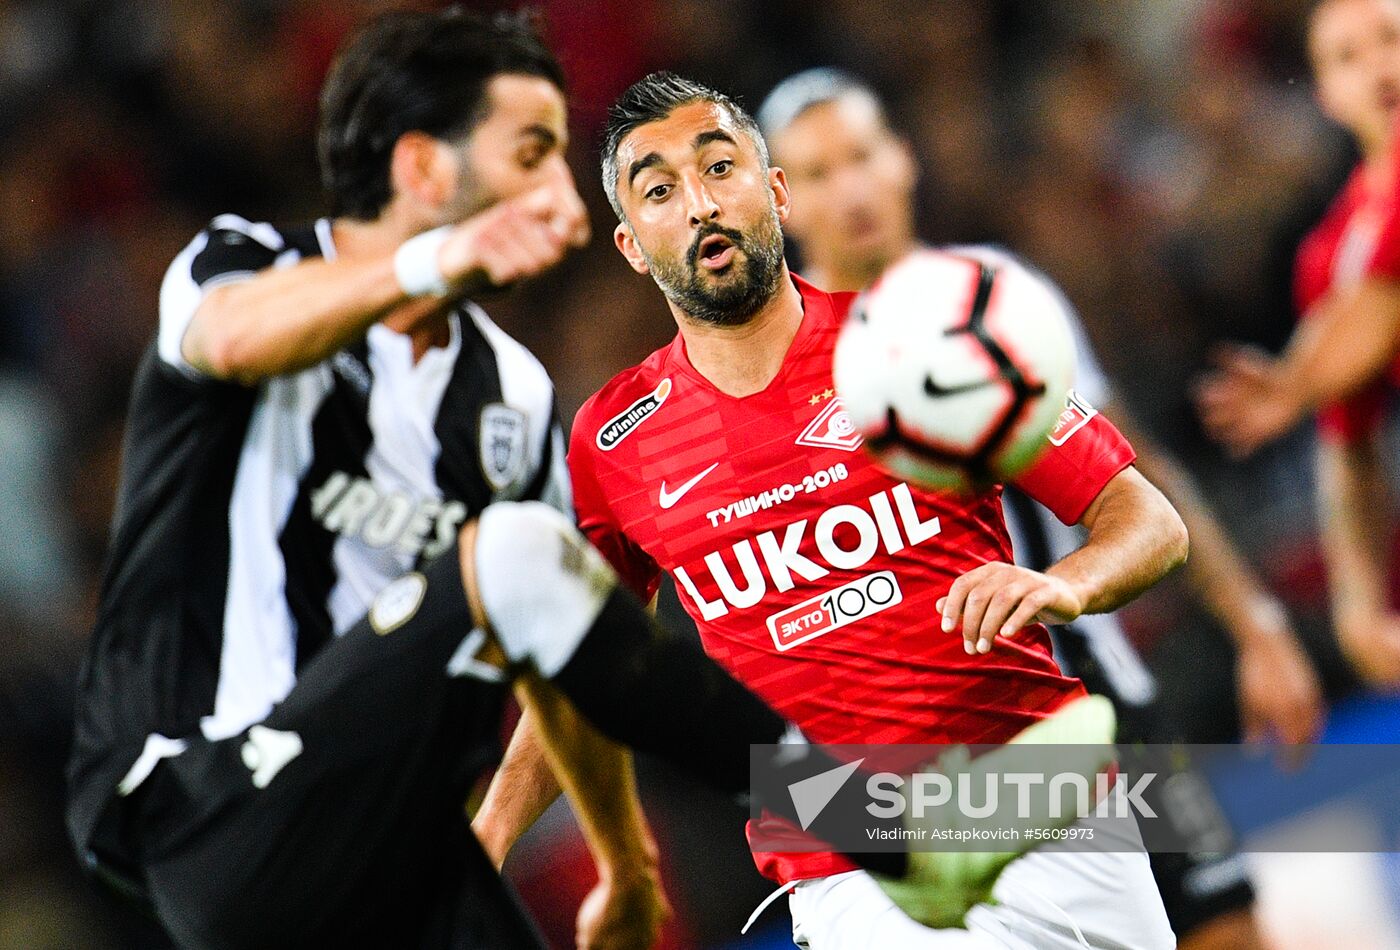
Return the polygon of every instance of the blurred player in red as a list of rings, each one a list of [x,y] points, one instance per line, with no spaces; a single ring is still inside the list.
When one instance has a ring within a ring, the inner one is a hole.
[[[1235,454],[1246,455],[1292,428],[1310,412],[1317,410],[1319,512],[1331,585],[1333,622],[1343,648],[1362,677],[1379,686],[1400,685],[1400,616],[1391,605],[1388,578],[1391,565],[1387,472],[1394,473],[1383,438],[1400,373],[1400,181],[1392,135],[1400,115],[1400,4],[1392,0],[1324,0],[1313,11],[1309,32],[1309,48],[1322,109],[1355,136],[1363,158],[1325,216],[1299,248],[1295,268],[1295,300],[1303,319],[1283,356],[1276,359],[1250,348],[1233,348],[1221,358],[1221,372],[1207,381],[1199,395],[1206,428]]]
[[[1000,743],[1084,692],[1055,666],[1043,620],[1063,621],[1119,607],[1183,561],[1186,531],[1167,500],[1132,467],[1132,447],[1102,415],[1093,415],[1017,482],[1065,521],[1088,527],[1085,545],[1043,573],[1013,565],[997,489],[967,499],[925,490],[888,475],[864,454],[831,386],[831,351],[853,294],[827,294],[788,273],[781,246],[790,201],[783,171],[772,167],[756,123],[726,96],[664,72],[635,83],[612,108],[603,153],[603,185],[621,221],[614,241],[633,269],[657,280],[681,332],[674,342],[616,378],[584,405],[574,423],[570,459],[580,526],[638,594],[652,598],[664,571],[671,574],[711,656],[820,743]],[[1093,854],[1043,849],[1011,864],[996,884],[997,905],[979,905],[966,917],[967,930],[929,930],[901,915],[867,875],[832,853],[756,853],[762,873],[793,889],[794,936],[800,946],[1079,946],[1075,931],[1098,943],[1145,948],[1172,946],[1173,939],[1143,853]],[[996,268],[968,258],[968,280],[996,280]],[[866,605],[850,612],[821,604],[827,600]]]
[[[794,209],[785,230],[802,252],[804,272],[822,287],[856,291],[872,283],[887,267],[917,247],[914,204],[917,168],[908,144],[890,127],[882,104],[871,89],[847,74],[816,68],[787,79],[772,91],[756,115],[760,126],[792,189]],[[1075,324],[1079,362],[1075,391],[1092,403],[1101,404],[1121,429],[1132,434],[1139,468],[1166,492],[1189,528],[1193,546],[1187,575],[1194,590],[1231,635],[1238,652],[1238,693],[1245,736],[1298,743],[1314,741],[1320,728],[1321,700],[1317,681],[1282,608],[1236,550],[1196,492],[1189,476],[1171,457],[1138,434],[1138,428],[1115,399],[1080,325]],[[1261,944],[1249,910],[1254,898],[1239,854],[1153,854],[1153,868],[1172,924],[1185,948],[1228,947],[1236,950]],[[1165,742],[1179,740],[1155,703],[1156,685],[1112,615],[1086,617],[1057,630],[1056,653],[1066,671],[1084,679],[1088,688],[1115,700],[1124,741]],[[1019,563],[1042,569],[1078,545],[1078,536],[1020,493],[1006,492],[1007,519]],[[994,248],[969,248],[962,251],[997,258]]]

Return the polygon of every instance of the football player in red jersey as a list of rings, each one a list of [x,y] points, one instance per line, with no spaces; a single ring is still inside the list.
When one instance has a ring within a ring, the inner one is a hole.
[[[864,454],[842,413],[830,380],[832,347],[853,295],[825,293],[789,274],[782,254],[782,226],[790,210],[785,174],[772,166],[755,122],[726,96],[664,72],[635,83],[612,108],[603,154],[604,187],[620,218],[614,241],[635,271],[655,278],[681,331],[673,343],[617,377],[584,405],[575,421],[570,456],[580,525],[629,586],[645,598],[654,596],[663,571],[671,574],[711,656],[820,743],[1000,743],[1084,693],[1057,669],[1040,618],[1060,620],[1119,607],[1183,561],[1186,530],[1168,502],[1132,467],[1133,449],[1101,415],[1094,416],[1018,481],[1064,520],[1088,527],[1086,544],[1044,573],[1014,566],[996,489],[968,499],[931,491],[891,477]],[[1010,865],[995,890],[999,905],[979,905],[966,917],[967,932],[924,929],[899,913],[869,877],[835,854],[758,852],[763,873],[792,888],[795,937],[809,946],[1076,946],[1075,929],[1091,940],[1141,948],[1171,947],[1173,938],[1141,850],[1109,854],[1034,853]],[[865,592],[860,610],[836,610],[821,601],[851,588]],[[981,277],[984,264],[968,259],[969,279]]]
[[[1325,216],[1299,247],[1295,264],[1295,299],[1303,318],[1283,357],[1275,359],[1249,348],[1231,348],[1222,359],[1221,372],[1207,381],[1199,395],[1203,419],[1213,435],[1237,455],[1245,455],[1287,431],[1310,412],[1317,409],[1319,511],[1331,587],[1333,621],[1340,642],[1360,675],[1377,686],[1400,685],[1400,615],[1389,605],[1390,518],[1376,517],[1376,506],[1389,496],[1381,434],[1400,376],[1400,173],[1394,146],[1400,111],[1400,4],[1393,0],[1323,0],[1312,12],[1308,45],[1320,102],[1327,114],[1354,135],[1362,153],[1361,161]]]
[[[812,69],[786,79],[773,90],[755,114],[775,159],[787,174],[795,208],[784,229],[801,251],[804,271],[817,285],[836,290],[858,290],[869,285],[891,264],[918,247],[914,204],[917,169],[908,145],[889,125],[883,104],[869,87],[850,75],[828,69]],[[1079,325],[1077,392],[1091,403],[1105,402],[1105,412],[1131,437],[1138,454],[1136,465],[1160,486],[1180,512],[1193,540],[1187,575],[1193,589],[1231,635],[1238,652],[1237,677],[1243,731],[1246,737],[1304,743],[1316,740],[1321,724],[1321,689],[1283,609],[1232,544],[1178,463],[1143,437],[1113,396]],[[1182,947],[1243,949],[1263,945],[1249,909],[1254,897],[1238,854],[1153,855],[1154,873]],[[1085,677],[1089,689],[1109,695],[1118,706],[1125,741],[1165,742],[1180,739],[1152,706],[1151,674],[1127,656],[1133,649],[1110,616],[1058,629],[1066,670]],[[1029,567],[1045,567],[1078,540],[1039,508],[1019,498],[1008,501],[1008,523],[1018,557]],[[968,253],[996,254],[993,249],[967,248]]]

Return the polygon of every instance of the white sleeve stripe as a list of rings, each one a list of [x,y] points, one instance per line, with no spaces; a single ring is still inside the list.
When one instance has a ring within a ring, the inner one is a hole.
[[[210,230],[228,230],[237,232],[245,235],[273,251],[282,251],[285,247],[285,241],[280,233],[270,224],[263,222],[253,223],[235,214],[222,214],[213,219],[209,226]]]
[[[179,253],[168,268],[160,289],[157,352],[163,361],[193,379],[203,379],[206,375],[194,367],[184,358],[182,350],[183,338],[206,293],[216,287],[238,283],[253,278],[259,271],[243,269],[220,273],[200,284],[194,278],[194,262],[209,246],[212,232],[222,230],[242,233],[268,249],[281,252],[286,245],[282,237],[270,224],[252,223],[234,214],[222,214],[217,217]],[[294,249],[281,254],[274,266],[287,266],[298,261],[301,255]]]
[[[184,335],[203,297],[203,292],[192,276],[193,259],[208,245],[208,232],[201,232],[176,257],[168,269],[161,287],[159,301],[159,326],[157,340],[157,351],[162,360],[189,376],[196,378],[202,377],[184,358],[181,349]]]

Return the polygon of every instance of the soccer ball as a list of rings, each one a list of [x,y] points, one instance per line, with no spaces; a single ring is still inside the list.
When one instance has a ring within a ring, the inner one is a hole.
[[[1057,423],[1075,374],[1075,350],[1064,298],[1051,284],[1009,256],[979,248],[916,251],[895,263],[854,302],[835,349],[833,376],[844,407],[867,448],[886,469],[927,487],[965,491],[1008,480],[1027,469],[1050,444],[1047,438]]]

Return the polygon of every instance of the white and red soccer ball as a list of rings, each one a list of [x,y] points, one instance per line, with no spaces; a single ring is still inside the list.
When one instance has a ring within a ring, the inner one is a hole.
[[[928,487],[961,490],[1009,480],[1029,467],[1046,448],[1075,376],[1075,349],[1064,298],[1051,284],[1010,257],[981,249],[915,251],[892,266],[854,304],[836,345],[833,372],[836,389],[868,451],[888,470]]]

